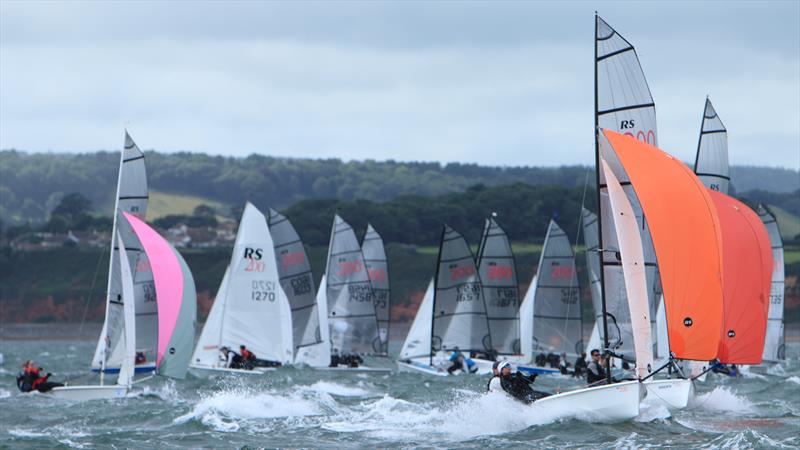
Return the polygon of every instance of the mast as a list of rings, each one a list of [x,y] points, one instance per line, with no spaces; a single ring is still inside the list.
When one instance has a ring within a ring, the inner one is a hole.
[[[598,249],[600,260],[600,268],[599,272],[601,305],[602,309],[603,339],[604,355],[606,358],[606,362],[605,366],[607,383],[611,384],[611,375],[609,353],[608,326],[604,276],[604,268],[602,262],[603,243],[602,222],[602,213],[599,209],[601,204],[600,183],[600,165],[599,142],[599,118],[598,109],[599,105],[598,94],[598,67],[597,62],[598,54],[597,47],[598,25],[598,16],[595,10],[594,52],[594,110],[595,154],[596,194],[598,209],[597,219],[598,229]]]
[[[434,333],[434,321],[436,309],[437,290],[439,283],[439,272],[441,261],[441,257],[442,249],[446,232],[447,226],[443,224],[442,233],[440,240],[439,253],[437,257],[437,263],[435,272],[434,283],[432,310],[430,336],[431,348],[429,358],[429,365],[433,366],[433,358],[434,350],[433,346],[434,340],[433,341]]]

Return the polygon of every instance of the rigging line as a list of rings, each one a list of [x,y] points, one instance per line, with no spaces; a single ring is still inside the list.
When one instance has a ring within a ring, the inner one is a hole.
[[[98,261],[90,289],[89,294],[85,303],[81,323],[79,329],[79,335],[81,335],[84,327],[85,321],[91,301],[93,293],[95,288],[100,266],[104,256],[105,252],[105,246],[103,246]]]

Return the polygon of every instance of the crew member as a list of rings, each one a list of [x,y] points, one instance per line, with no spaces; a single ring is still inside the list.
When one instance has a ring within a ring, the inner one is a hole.
[[[592,361],[588,364],[586,374],[588,384],[592,384],[602,380],[606,378],[606,374],[603,365],[603,359],[601,358],[599,350],[593,349],[591,352]]]
[[[585,374],[587,365],[586,358],[586,353],[582,352],[580,356],[576,360],[574,364],[574,368],[573,377],[583,377]]]
[[[492,366],[492,376],[487,384],[487,391],[492,392],[499,392],[503,391],[501,384],[501,380],[499,374],[498,368],[499,362],[494,362]]]
[[[543,392],[538,392],[533,390],[530,385],[535,381],[537,375],[535,374],[530,378],[518,371],[512,375],[511,365],[508,361],[503,361],[497,366],[500,373],[501,386],[504,391],[521,402],[529,404],[540,398],[550,395]]]

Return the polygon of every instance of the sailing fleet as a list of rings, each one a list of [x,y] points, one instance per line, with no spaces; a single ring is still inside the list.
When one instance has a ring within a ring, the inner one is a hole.
[[[535,403],[593,420],[625,420],[638,416],[642,402],[678,409],[688,406],[694,383],[705,378],[711,360],[724,364],[753,365],[785,359],[783,246],[775,217],[765,204],[753,209],[729,195],[730,179],[726,129],[709,99],[705,102],[694,168],[659,149],[655,104],[634,46],[597,15],[595,21],[595,179],[598,211],[574,211],[580,217],[590,294],[594,311],[592,333],[584,345],[579,283],[574,243],[554,219],[549,223],[536,272],[523,296],[510,240],[495,213],[487,218],[476,255],[460,232],[443,224],[436,267],[397,359],[397,369],[425,376],[447,377],[463,373],[490,374],[494,361],[508,360],[528,374],[551,374],[560,370],[545,363],[548,354],[572,361],[597,348],[606,358],[604,382],[538,399]],[[287,365],[330,371],[380,373],[393,370],[379,361],[388,359],[391,318],[390,270],[383,239],[370,224],[360,243],[353,228],[338,213],[333,219],[325,271],[316,287],[305,246],[289,219],[271,208],[263,212],[250,203],[245,204],[230,259],[206,321],[195,344],[197,305],[192,273],[179,252],[145,222],[149,195],[144,155],[126,131],[119,172],[108,276],[105,320],[91,365],[100,383],[53,388],[49,395],[78,401],[125,396],[133,385],[155,375],[177,378],[231,374],[261,376]],[[249,367],[232,367],[228,355],[243,345],[261,362]],[[452,371],[454,354],[466,356],[466,363]],[[365,355],[377,366],[364,365]]]

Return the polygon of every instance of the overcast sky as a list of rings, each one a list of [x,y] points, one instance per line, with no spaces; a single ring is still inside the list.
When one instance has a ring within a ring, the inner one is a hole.
[[[142,148],[170,151],[187,150],[237,156],[255,153],[278,156],[473,162],[496,165],[593,164],[593,55],[594,9],[636,47],[657,105],[660,147],[683,159],[693,161],[705,95],[709,95],[729,132],[731,163],[800,168],[800,2],[541,3],[537,2],[211,2],[47,2],[0,0],[0,147],[39,151],[88,151],[120,148],[125,125]]]

